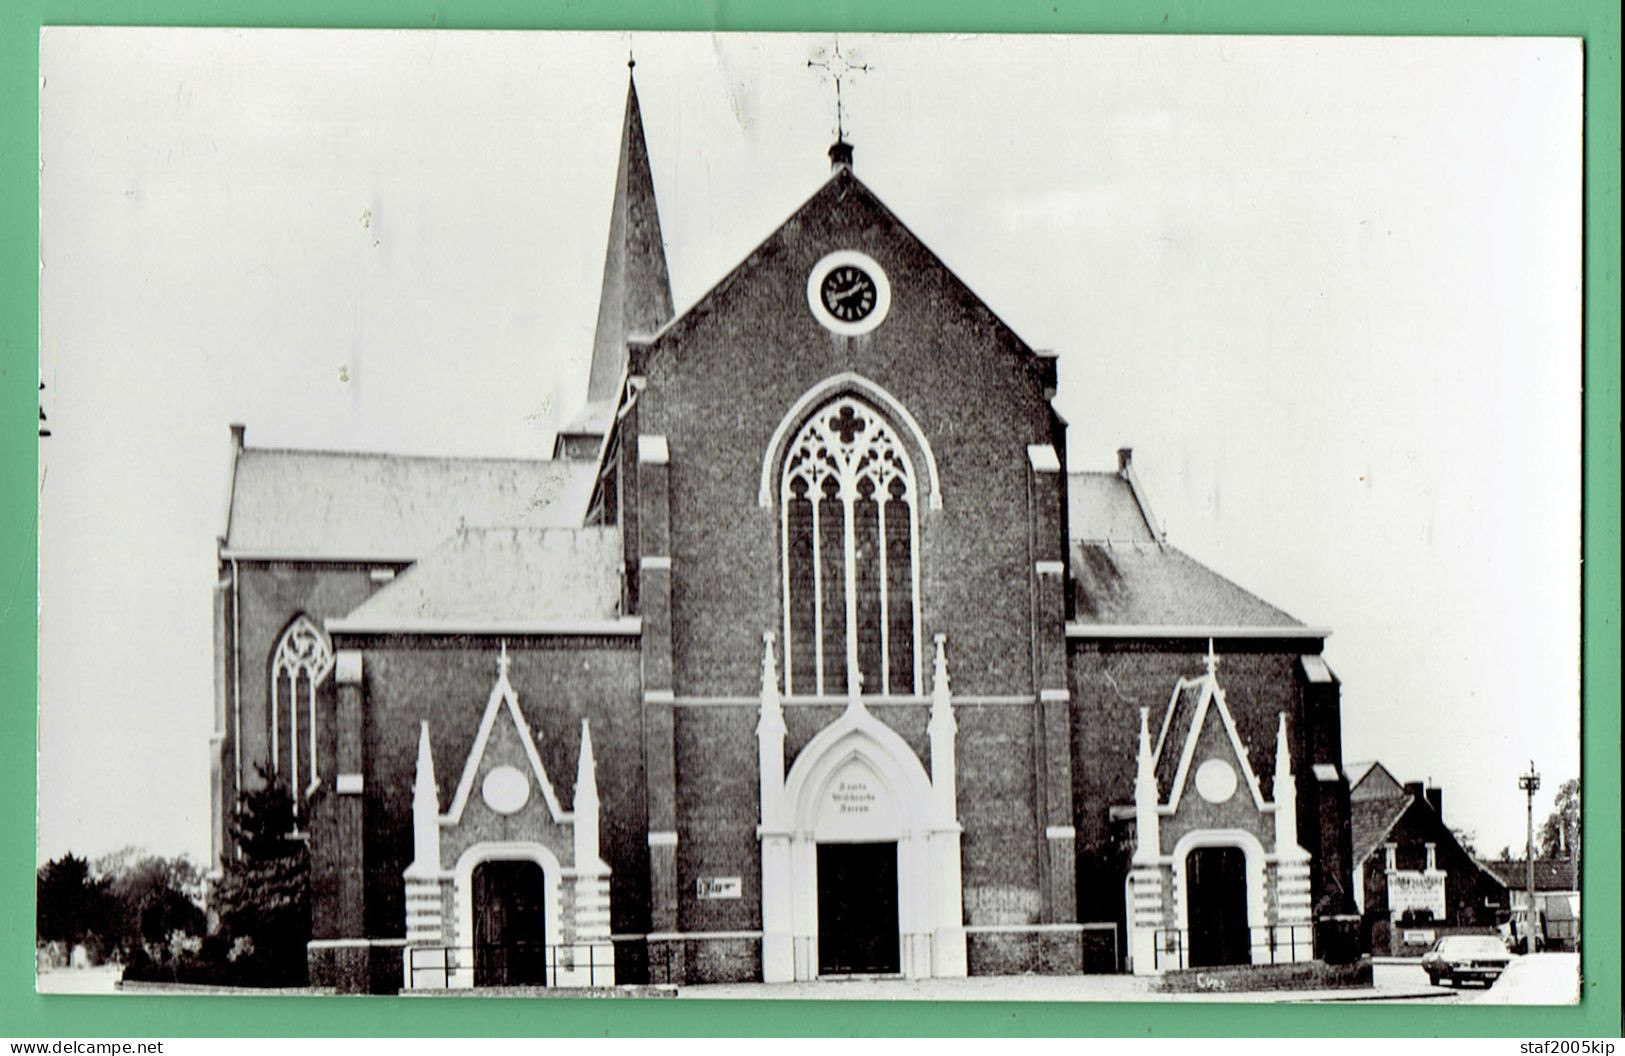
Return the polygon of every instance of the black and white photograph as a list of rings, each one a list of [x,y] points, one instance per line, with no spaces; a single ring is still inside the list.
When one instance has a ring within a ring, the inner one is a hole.
[[[468,32],[48,27],[40,36],[40,559],[37,986],[40,992],[761,998],[866,1000],[1572,1003],[1579,999],[1582,895],[1580,662],[1582,49],[1577,39]]]

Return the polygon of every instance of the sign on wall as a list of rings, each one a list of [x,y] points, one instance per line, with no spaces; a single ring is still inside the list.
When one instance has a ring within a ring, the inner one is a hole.
[[[726,899],[738,899],[742,897],[742,882],[740,877],[698,877],[696,881],[696,898],[703,900]]]
[[[1410,911],[1420,912],[1429,911],[1438,920],[1444,920],[1448,917],[1445,890],[1446,873],[1439,871],[1423,872],[1417,871],[1389,871],[1387,875],[1387,887],[1388,909],[1391,916],[1398,917]]]

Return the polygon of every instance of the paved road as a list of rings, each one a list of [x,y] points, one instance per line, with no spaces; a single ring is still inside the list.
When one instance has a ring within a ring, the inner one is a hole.
[[[1373,965],[1374,987],[1369,991],[1339,991],[1205,995],[1168,995],[1153,990],[1149,979],[1126,976],[1069,976],[977,977],[955,980],[889,980],[785,984],[768,987],[761,984],[683,986],[676,995],[683,998],[725,998],[1064,1001],[1147,1001],[1194,1000],[1263,1001],[1424,1000],[1437,1003],[1537,1004],[1572,1002],[1578,992],[1578,957],[1574,954],[1538,954],[1514,959],[1512,968],[1492,988],[1433,988],[1417,962],[1386,962]],[[41,993],[116,993],[117,968],[41,972],[37,985]]]

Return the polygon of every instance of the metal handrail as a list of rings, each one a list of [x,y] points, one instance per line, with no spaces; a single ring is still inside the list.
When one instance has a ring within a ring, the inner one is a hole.
[[[1299,951],[1313,955],[1313,925],[1308,923],[1248,926],[1248,964],[1294,963],[1300,960]],[[1196,929],[1182,928],[1164,928],[1154,930],[1154,951],[1158,970],[1189,968],[1189,935]],[[1262,959],[1254,954],[1261,950],[1265,952]]]
[[[514,943],[455,946],[441,945],[413,946],[407,948],[407,969],[411,989],[499,986],[557,987],[561,968],[567,973],[585,970],[588,987],[610,986],[615,983],[613,943],[606,941],[568,943]],[[465,973],[468,977],[466,985],[461,978]],[[498,976],[499,981],[492,981],[491,974]]]

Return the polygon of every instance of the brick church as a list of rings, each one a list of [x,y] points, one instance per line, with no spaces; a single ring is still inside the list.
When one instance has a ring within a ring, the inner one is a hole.
[[[1126,449],[1109,471],[1071,470],[1052,354],[1031,348],[856,176],[851,145],[835,143],[830,177],[692,306],[675,313],[637,94],[629,83],[586,406],[543,459],[475,459],[256,448],[233,426],[231,495],[216,588],[215,829],[219,854],[233,855],[230,816],[239,791],[269,773],[293,795],[312,866],[311,982],[347,991],[1025,973],[1130,972],[1310,959],[1315,919],[1351,907],[1349,789],[1341,767],[1339,684],[1320,655],[1328,631],[1300,623],[1171,546],[1158,526]]]

